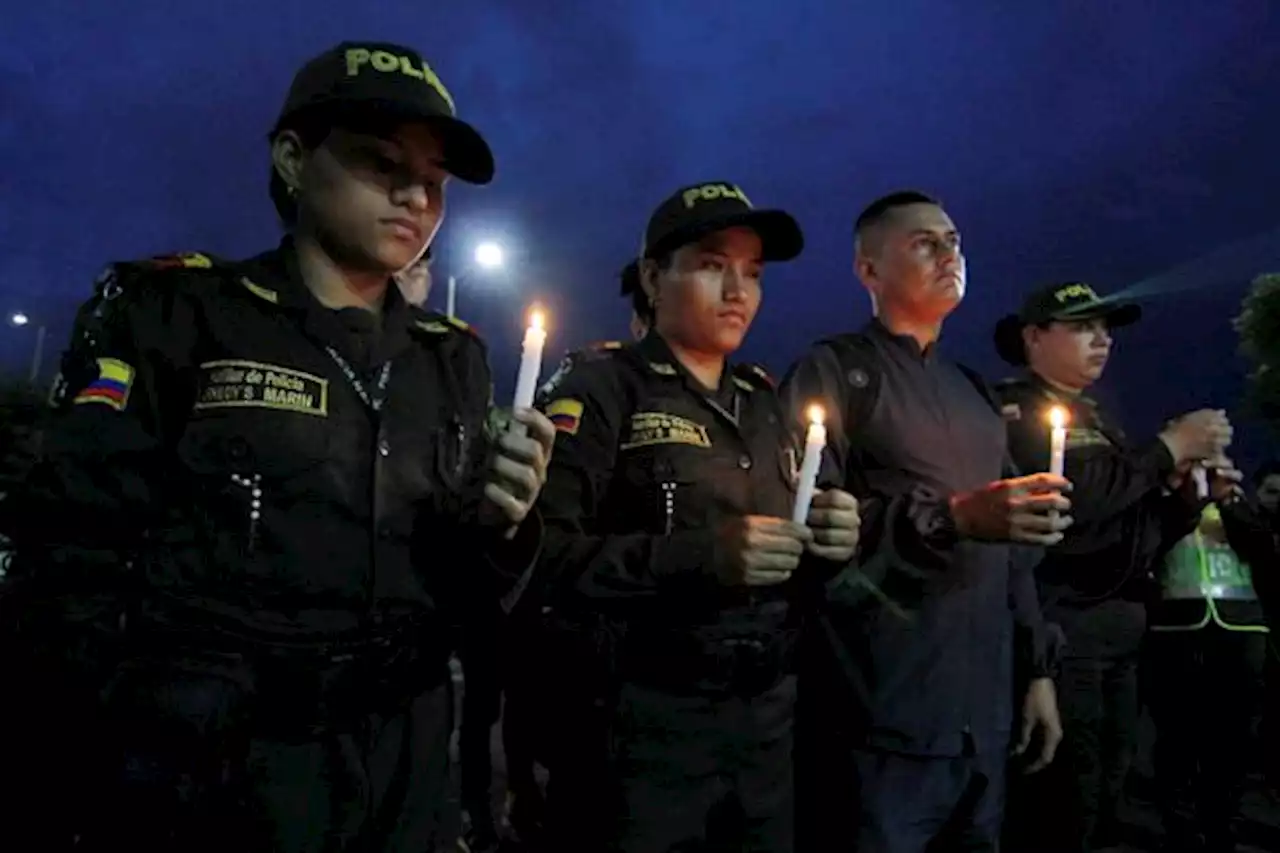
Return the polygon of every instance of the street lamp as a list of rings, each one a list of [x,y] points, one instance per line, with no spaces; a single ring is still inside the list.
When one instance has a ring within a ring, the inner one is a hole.
[[[47,330],[43,324],[39,324],[36,329],[36,336],[32,354],[29,372],[29,381],[33,386],[37,382],[42,364]],[[32,323],[30,316],[23,312],[17,311],[8,316],[10,324],[16,327],[24,327]]]
[[[486,241],[477,245],[474,251],[473,258],[476,267],[487,270],[496,270],[505,265],[505,252],[500,244],[490,241]],[[451,317],[455,317],[457,284],[459,280],[468,271],[464,270],[463,274],[447,276],[446,305],[446,314]]]

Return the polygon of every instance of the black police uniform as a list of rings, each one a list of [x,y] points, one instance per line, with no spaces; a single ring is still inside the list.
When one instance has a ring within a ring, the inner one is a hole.
[[[910,338],[894,334],[875,319],[862,331],[821,341],[794,366],[782,386],[785,407],[798,419],[812,402],[825,407],[828,439],[820,483],[849,490],[861,502],[862,526],[857,582],[834,586],[806,638],[800,681],[797,767],[800,849],[919,853],[940,838],[973,850],[994,850],[1001,826],[1006,758],[1012,732],[1016,661],[1021,682],[1048,674],[1053,647],[1040,615],[1030,570],[1035,549],[958,538],[949,509],[949,495],[982,487],[1009,474],[1003,423],[982,379]]]
[[[58,769],[64,777],[101,773],[84,798],[90,813],[74,826],[83,846],[155,849],[388,850],[428,850],[445,785],[452,707],[447,663],[456,611],[499,599],[531,563],[540,531],[534,515],[508,543],[481,520],[491,389],[484,344],[463,325],[407,305],[390,286],[383,315],[323,308],[304,287],[288,241],[281,248],[236,264],[194,254],[162,262],[117,264],[105,275],[63,362],[67,402],[47,436],[45,461],[12,500],[25,632],[87,703],[81,709],[53,708],[50,726],[77,710],[102,724],[103,765],[91,767],[82,755]]]
[[[791,732],[794,689],[791,662],[799,620],[795,602],[806,581],[765,588],[725,587],[713,580],[717,529],[726,519],[750,514],[789,517],[793,500],[794,447],[773,389],[760,369],[727,367],[720,387],[709,393],[681,366],[659,334],[651,333],[639,343],[592,351],[559,379],[544,407],[560,432],[540,505],[547,531],[538,571],[545,573],[553,606],[572,624],[593,625],[618,684],[611,709],[612,755],[608,775],[583,775],[599,766],[553,768],[552,781],[562,793],[610,817],[600,849],[643,851],[690,849],[700,843],[763,851],[791,850]],[[796,574],[810,579],[839,568],[815,559]],[[605,787],[616,783],[616,799],[609,803]]]
[[[1136,448],[1091,397],[1062,395],[1033,374],[999,384],[1014,459],[1028,470],[1048,470],[1050,450],[1049,408],[1058,404],[1069,412],[1064,474],[1072,483],[1073,523],[1061,544],[1049,550],[1036,572],[1046,618],[1063,629],[1066,640],[1057,687],[1065,737],[1056,762],[1039,775],[1025,780],[1011,805],[1011,846],[1018,850],[1089,850],[1114,827],[1115,813],[1136,748],[1139,709],[1138,666],[1146,625],[1146,608],[1154,588],[1151,571],[1160,550],[1194,528],[1196,510],[1182,495],[1168,494],[1165,485],[1175,463],[1162,441]]]

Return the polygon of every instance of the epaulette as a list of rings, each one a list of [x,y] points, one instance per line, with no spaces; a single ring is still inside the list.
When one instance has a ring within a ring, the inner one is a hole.
[[[209,269],[215,266],[219,261],[209,254],[198,252],[185,252],[167,255],[155,256],[136,263],[141,266],[157,269]]]
[[[742,363],[734,366],[733,375],[738,384],[748,390],[760,389],[772,391],[776,389],[776,382],[769,372],[761,365],[752,363]]]
[[[425,332],[438,335],[460,332],[469,335],[477,340],[481,340],[478,331],[471,325],[455,317],[436,312],[425,312],[428,319],[416,321],[415,326]]]

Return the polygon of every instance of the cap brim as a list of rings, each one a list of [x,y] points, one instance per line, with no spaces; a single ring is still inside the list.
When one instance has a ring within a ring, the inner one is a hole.
[[[1136,322],[1141,318],[1142,310],[1138,304],[1111,302],[1104,298],[1098,302],[1075,310],[1070,310],[1054,315],[1054,319],[1063,320],[1075,320],[1099,318],[1105,319],[1109,327],[1116,328],[1127,326]]]
[[[479,131],[466,122],[423,105],[410,104],[399,101],[358,99],[360,100],[337,100],[312,104],[299,110],[281,116],[273,131],[273,135],[288,124],[289,119],[304,112],[313,112],[347,122],[358,122],[360,117],[378,117],[400,121],[423,121],[439,131],[444,155],[444,169],[461,181],[477,185],[484,185],[491,182],[495,173],[495,161],[490,147]]]
[[[735,227],[746,227],[755,232],[760,238],[762,246],[762,261],[773,262],[792,260],[802,252],[804,245],[803,234],[797,221],[790,214],[780,210],[744,210],[740,212],[700,221],[665,236],[659,245],[647,248],[649,253],[674,249],[700,239],[709,234]]]

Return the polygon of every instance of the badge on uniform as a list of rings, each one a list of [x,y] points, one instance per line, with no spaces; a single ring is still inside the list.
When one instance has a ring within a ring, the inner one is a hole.
[[[670,444],[688,445],[703,448],[710,448],[712,444],[706,427],[689,419],[661,412],[638,412],[631,417],[629,434],[621,446],[622,451],[648,446]]]
[[[195,410],[251,407],[293,412],[322,417],[328,416],[328,379],[285,367],[245,360],[226,359],[202,363],[199,367],[199,388]]]
[[[126,407],[135,375],[134,368],[122,361],[111,358],[100,358],[96,360],[97,378],[82,389],[73,400],[73,404],[98,404],[105,405],[117,411],[123,411]]]
[[[1084,428],[1070,428],[1066,430],[1065,449],[1070,450],[1093,446],[1106,446],[1111,445],[1111,441],[1102,433],[1096,429]]]
[[[572,435],[576,435],[579,429],[584,411],[583,403],[577,400],[565,398],[553,401],[546,407],[545,414],[555,427],[557,431]]]

